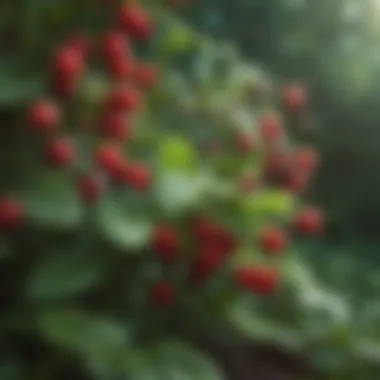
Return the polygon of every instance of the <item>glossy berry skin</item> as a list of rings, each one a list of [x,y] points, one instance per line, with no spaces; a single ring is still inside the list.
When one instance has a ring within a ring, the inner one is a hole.
[[[323,215],[319,209],[311,207],[305,207],[297,212],[294,217],[293,224],[295,231],[302,235],[319,235],[323,230],[324,224],[324,220]]]
[[[126,172],[126,183],[131,187],[139,191],[143,191],[147,190],[150,186],[151,182],[151,174],[149,169],[144,163],[132,163],[128,164]]]
[[[51,101],[47,100],[38,100],[29,108],[27,116],[27,120],[28,124],[33,131],[44,131],[53,128],[57,126],[60,120],[60,112],[56,104]]]
[[[260,232],[259,237],[259,245],[261,250],[266,254],[270,255],[279,254],[283,252],[287,245],[287,238],[285,234],[281,230],[276,227],[272,226],[268,226],[263,228]]]
[[[16,199],[8,197],[0,198],[0,229],[15,229],[21,226],[24,220],[25,216],[23,207],[21,203]]]
[[[54,58],[53,67],[53,71],[55,76],[62,79],[62,80],[71,82],[73,80],[79,78],[83,71],[84,65],[84,58],[81,52],[77,48],[69,47],[65,47],[59,51]]]
[[[71,163],[75,155],[75,148],[73,143],[70,139],[66,138],[58,138],[60,139],[53,140],[49,142],[46,147],[46,156],[50,164],[57,167],[64,167]]]
[[[132,111],[136,109],[140,105],[141,101],[141,97],[140,93],[136,88],[130,87],[125,86],[117,88],[109,93],[106,102],[106,106],[109,111],[119,112],[128,111]]]
[[[123,141],[131,137],[131,131],[132,133],[131,127],[127,118],[124,114],[119,112],[108,112],[101,116],[99,123],[99,130],[102,135],[106,137],[112,138],[119,141]]]
[[[196,254],[196,258],[189,268],[188,278],[189,282],[195,285],[203,284],[217,271],[219,267],[224,261],[225,256],[221,250],[216,246],[212,244],[207,244],[202,246]]]
[[[176,291],[174,287],[170,282],[164,281],[157,281],[151,288],[150,293],[150,297],[153,303],[158,307],[166,308],[172,306],[175,301],[176,297]]]
[[[138,40],[145,40],[151,35],[153,30],[153,26],[152,21],[148,13],[142,7],[137,4],[127,4],[122,6],[119,10],[118,15],[118,24],[122,30],[132,37]]]
[[[99,198],[101,194],[101,190],[100,186],[98,182],[93,176],[87,175],[83,175],[78,178],[77,183],[78,190],[80,194],[84,201],[88,203],[92,203],[96,202]]]
[[[160,225],[162,226],[157,226],[153,233],[152,239],[151,243],[152,247],[158,256],[165,262],[170,263],[175,261],[179,258],[178,252],[179,244],[177,235],[176,231],[172,226],[168,225]]]
[[[297,111],[301,110],[305,108],[308,102],[308,97],[306,92],[303,86],[297,83],[293,83],[284,87],[283,92],[283,96],[284,104],[286,108],[292,111]]]
[[[282,136],[283,130],[283,126],[281,121],[276,114],[269,113],[261,116],[259,123],[259,127],[262,139],[266,142],[274,142]]]
[[[91,48],[91,42],[88,36],[82,33],[78,33],[70,35],[66,41],[65,45],[67,48],[74,49],[78,51],[78,53],[82,55],[82,57],[86,57],[89,53]]]
[[[97,150],[95,154],[95,161],[98,167],[102,169],[108,173],[114,172],[115,168],[118,168],[123,159],[121,152],[114,146],[110,144],[102,144]]]
[[[263,267],[251,266],[249,267],[244,267],[236,269],[234,275],[234,280],[235,284],[241,288],[260,295],[267,295],[272,293],[276,288],[278,284],[278,274],[275,269]]]
[[[301,171],[309,173],[309,172],[313,172],[317,166],[319,162],[319,159],[318,152],[314,149],[310,147],[307,147],[299,149],[295,152],[294,160],[294,164],[297,169]]]

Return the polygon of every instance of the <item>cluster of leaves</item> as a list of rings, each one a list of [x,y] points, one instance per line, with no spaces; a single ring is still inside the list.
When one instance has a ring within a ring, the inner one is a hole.
[[[104,18],[101,28],[90,34],[70,34],[55,44],[44,79],[45,92],[30,93],[5,107],[7,140],[2,153],[2,173],[0,208],[1,247],[1,353],[3,378],[51,378],[61,375],[72,378],[78,374],[65,373],[78,361],[94,378],[105,379],[122,376],[134,379],[181,375],[190,378],[219,378],[218,370],[178,338],[192,339],[200,326],[224,331],[241,332],[249,316],[249,326],[257,332],[267,330],[255,327],[257,311],[272,304],[277,307],[286,299],[275,295],[289,282],[293,284],[296,277],[289,242],[292,234],[318,234],[323,227],[323,217],[317,209],[300,206],[296,197],[306,186],[319,157],[310,147],[294,147],[287,139],[285,127],[290,126],[307,111],[307,92],[297,83],[278,90],[261,71],[243,63],[232,50],[215,48],[214,43],[175,23],[159,8],[127,3],[106,9],[95,7],[94,18]],[[177,61],[187,61],[191,69],[185,72],[175,69]],[[201,60],[205,53],[216,55],[210,67]],[[153,55],[155,65],[141,61],[148,53]],[[196,66],[188,55],[199,56]],[[25,112],[23,105],[21,99],[28,100]]]

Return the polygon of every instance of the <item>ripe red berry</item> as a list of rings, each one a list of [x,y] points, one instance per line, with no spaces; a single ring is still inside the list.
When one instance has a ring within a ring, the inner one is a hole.
[[[127,165],[125,175],[126,179],[126,183],[133,188],[137,190],[146,190],[150,187],[151,181],[151,174],[149,169],[144,163],[131,163]]]
[[[208,280],[216,271],[220,266],[223,262],[225,257],[223,253],[218,247],[212,244],[206,244],[201,247],[197,253],[194,261],[189,268],[188,279],[191,283],[196,284],[201,284]]]
[[[130,53],[129,41],[126,36],[122,33],[117,31],[109,31],[102,37],[101,44],[101,52],[106,60],[107,61],[111,61],[120,57],[124,57],[126,53]]]
[[[69,36],[65,44],[66,47],[72,49],[77,50],[83,57],[87,56],[89,52],[91,47],[91,43],[89,37],[86,35],[81,33],[77,33]]]
[[[153,26],[152,21],[148,13],[140,6],[136,4],[126,4],[121,7],[118,14],[118,23],[123,30],[130,35],[136,39],[141,40],[146,40],[151,34],[153,30]]]
[[[79,192],[83,199],[87,202],[92,203],[98,200],[101,193],[101,189],[99,184],[97,180],[92,176],[88,175],[82,175],[78,180],[77,184]]]
[[[236,269],[234,275],[234,280],[237,285],[242,288],[251,292],[264,295],[272,293],[276,288],[278,284],[278,274],[276,270],[272,268],[260,267],[252,266],[254,267],[244,267]]]
[[[323,219],[323,215],[320,210],[311,207],[307,207],[302,209],[298,211],[294,217],[293,224],[294,228],[298,233],[306,235],[314,235],[322,233],[324,223]]]
[[[102,44],[102,53],[105,59],[109,74],[117,79],[124,79],[133,74],[134,64],[133,59],[128,40],[122,33],[114,31],[110,31],[103,37]]]
[[[55,103],[48,100],[38,100],[29,108],[27,116],[27,121],[32,130],[39,131],[46,130],[56,126],[59,122],[60,117],[60,113],[58,108]]]
[[[174,303],[176,296],[176,292],[174,286],[170,282],[164,281],[160,281],[153,284],[151,289],[150,294],[151,299],[154,304],[159,307],[170,307]]]
[[[14,229],[20,227],[24,220],[25,214],[24,216],[24,211],[23,207],[19,201],[12,198],[7,197],[3,198],[0,198],[0,229]]]
[[[127,118],[124,114],[119,112],[115,113],[108,112],[100,117],[99,127],[100,133],[105,136],[111,138],[118,140],[124,140],[130,137],[132,132],[131,127]]]
[[[102,144],[97,150],[95,154],[95,160],[97,165],[108,173],[111,173],[115,171],[115,168],[118,168],[123,160],[122,154],[115,146],[108,144]]]
[[[318,164],[318,160],[319,160],[318,154],[316,150],[310,147],[305,147],[307,148],[302,148],[297,151],[294,158],[295,163],[295,167],[299,170],[305,172],[311,172],[315,169]]]
[[[283,126],[281,121],[277,115],[272,113],[262,115],[259,121],[260,132],[264,141],[271,142],[276,141],[282,134],[283,130]]]
[[[73,142],[67,138],[58,138],[60,139],[53,140],[49,142],[46,147],[46,156],[49,162],[53,165],[59,167],[63,167],[69,164],[73,159],[75,154],[75,150]]]
[[[215,223],[205,218],[201,217],[193,221],[191,229],[195,238],[200,241],[206,241],[213,238],[215,231]]]
[[[266,226],[260,231],[259,238],[259,244],[260,248],[264,253],[269,254],[277,254],[282,252],[286,248],[287,244],[287,238],[285,234],[281,230],[276,227],[272,226]]]
[[[153,233],[152,240],[151,244],[153,248],[158,255],[163,261],[168,262],[172,262],[177,260],[179,256],[178,253],[179,244],[177,234],[175,230],[172,226],[168,225],[160,225],[162,226],[157,226]]]
[[[109,110],[118,111],[131,111],[136,109],[140,105],[141,99],[140,93],[136,88],[130,87],[124,86],[126,87],[119,87],[109,93],[106,102],[107,107],[109,107]]]
[[[306,106],[308,101],[308,97],[306,92],[303,86],[297,83],[292,84],[288,85],[283,89],[283,96],[285,105],[289,110],[298,111],[302,109]]]
[[[84,58],[82,54],[78,49],[71,47],[65,47],[58,52],[54,58],[53,67],[54,76],[62,80],[71,82],[75,79],[79,79],[79,77],[82,73],[84,66]]]
[[[294,169],[292,169],[287,172],[283,178],[282,187],[287,190],[288,190],[297,194],[301,193],[305,191],[309,183],[309,174],[303,171],[298,170]]]
[[[140,63],[136,65],[135,64],[134,75],[134,79],[138,85],[145,88],[149,88],[155,85],[157,81],[157,77],[158,75],[156,66],[152,64],[146,64]]]

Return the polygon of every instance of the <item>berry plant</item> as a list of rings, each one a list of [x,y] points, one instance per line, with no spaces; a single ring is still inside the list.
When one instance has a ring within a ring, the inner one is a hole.
[[[196,339],[203,334],[241,336],[249,323],[258,338],[269,331],[258,325],[263,314],[273,308],[283,318],[290,309],[293,298],[283,293],[299,276],[298,257],[291,244],[293,237],[314,236],[323,232],[323,215],[317,208],[303,205],[298,198],[306,188],[319,160],[317,152],[310,147],[294,145],[289,137],[296,122],[308,111],[308,92],[301,84],[274,82],[261,70],[248,64],[230,47],[217,45],[176,20],[161,6],[131,2],[85,2],[78,4],[69,2],[39,4],[38,20],[50,19],[56,6],[62,19],[50,28],[37,20],[34,36],[22,30],[20,46],[9,49],[8,71],[13,72],[12,62],[30,54],[30,78],[22,85],[9,74],[9,86],[14,82],[14,92],[0,98],[2,123],[0,143],[1,192],[0,201],[1,338],[0,373],[4,379],[140,379],[183,376],[190,379],[223,379],[219,368],[194,347]],[[6,8],[14,12],[10,1]]]

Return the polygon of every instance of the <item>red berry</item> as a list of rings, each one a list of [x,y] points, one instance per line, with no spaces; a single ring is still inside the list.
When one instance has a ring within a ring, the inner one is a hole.
[[[106,34],[103,38],[102,45],[102,49],[109,73],[114,77],[118,79],[124,79],[132,74],[134,66],[133,58],[130,49],[129,42],[127,39],[121,32],[111,31]]]
[[[24,220],[25,215],[24,214],[24,210],[21,204],[16,199],[5,197],[7,198],[0,198],[0,229],[14,229],[20,227]]]
[[[126,4],[119,9],[118,20],[119,25],[122,29],[133,37],[139,40],[144,40],[148,38],[151,34],[153,29],[152,21],[149,15],[143,8],[136,4]]]
[[[55,166],[59,167],[63,167],[70,163],[73,159],[75,154],[75,149],[73,143],[70,139],[64,138],[60,138],[49,142],[46,148],[46,155],[49,162]]]
[[[295,230],[301,234],[310,235],[320,234],[322,232],[324,223],[323,218],[321,211],[315,208],[308,207],[298,211],[294,218],[293,223]]]
[[[301,193],[305,191],[309,183],[309,174],[302,171],[294,169],[292,169],[287,172],[283,179],[282,187],[297,194]]]
[[[318,164],[319,157],[317,152],[314,148],[306,147],[298,150],[295,155],[295,165],[298,170],[305,172],[310,172],[314,170]]]
[[[126,181],[128,185],[137,190],[147,190],[151,183],[151,174],[149,168],[145,164],[141,163],[129,163],[126,168]]]
[[[273,292],[276,288],[278,284],[278,274],[276,270],[271,268],[259,267],[253,266],[255,267],[245,267],[236,269],[234,275],[234,279],[236,284],[240,287],[254,293],[261,294],[268,294]]]
[[[33,130],[38,131],[46,130],[56,126],[58,124],[60,117],[60,113],[58,107],[53,102],[46,100],[38,100],[32,105],[28,111],[27,119],[30,126]]]
[[[91,46],[90,40],[89,39],[87,35],[80,33],[76,33],[78,34],[73,34],[69,36],[65,44],[66,47],[71,49],[77,50],[79,54],[80,54],[84,57],[89,53]]]
[[[224,261],[224,256],[220,249],[212,244],[207,244],[202,246],[198,252],[194,261],[189,268],[189,272],[188,277],[189,281],[195,284],[203,283],[209,279],[215,272]]]
[[[55,77],[61,78],[62,80],[71,82],[75,79],[78,79],[82,72],[84,67],[84,61],[82,53],[78,51],[78,49],[70,47],[65,47],[58,52],[55,57],[53,65]]]
[[[287,108],[291,110],[298,111],[302,109],[307,105],[308,99],[307,93],[302,85],[296,83],[288,85],[284,88],[283,93],[284,103]]]
[[[154,86],[157,81],[157,77],[158,75],[156,66],[151,64],[143,64],[141,63],[135,66],[134,74],[134,78],[137,84],[142,87],[147,88]]]
[[[107,172],[107,173],[114,172],[115,168],[118,168],[123,160],[122,154],[120,152],[115,146],[108,144],[104,144],[98,148],[95,156],[96,163],[99,167]]]
[[[269,113],[262,116],[259,121],[259,126],[262,138],[266,141],[268,142],[272,142],[277,140],[282,134],[283,130],[283,126],[281,121],[277,115],[270,113]]]
[[[169,307],[174,303],[176,296],[176,292],[173,285],[169,282],[165,281],[161,281],[157,282],[152,286],[150,295],[153,302],[156,306],[163,307]]]
[[[136,109],[140,105],[141,99],[140,92],[136,89],[132,87],[119,87],[110,93],[107,98],[106,103],[110,110],[117,111],[131,111]]]
[[[215,231],[215,224],[209,220],[208,220],[204,218],[198,218],[193,222],[192,227],[192,231],[195,238],[200,241],[205,241],[210,239],[213,238]]]
[[[131,129],[128,121],[126,117],[123,113],[113,113],[109,112],[101,117],[99,126],[101,134],[107,137],[113,138],[119,140],[125,140],[131,136]]]
[[[103,37],[101,43],[101,49],[104,56],[107,61],[111,61],[120,57],[124,57],[126,53],[130,53],[130,49],[129,42],[125,35],[117,31],[108,31]]]
[[[263,228],[260,232],[259,241],[260,248],[264,253],[269,254],[277,254],[282,252],[286,248],[287,244],[287,237],[282,231],[275,227],[268,226]]]
[[[152,246],[161,259],[162,259],[166,262],[172,262],[178,259],[178,248],[179,244],[177,234],[175,230],[172,226],[167,225],[157,226],[154,232],[152,238]]]
[[[101,190],[98,181],[94,178],[93,177],[88,175],[84,175],[79,178],[77,183],[78,189],[83,199],[87,202],[92,203],[98,200],[99,197],[101,193]]]

